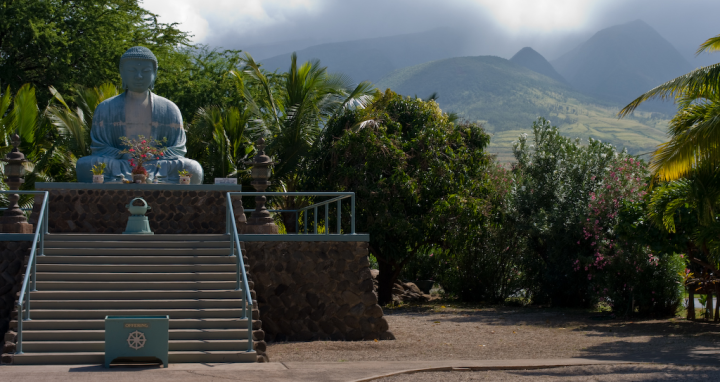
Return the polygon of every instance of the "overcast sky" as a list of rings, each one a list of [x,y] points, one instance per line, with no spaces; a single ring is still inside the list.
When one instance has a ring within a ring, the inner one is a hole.
[[[641,19],[654,28],[683,54],[694,67],[720,62],[720,52],[692,58],[697,46],[708,38],[720,34],[720,24],[716,21],[720,11],[720,1],[712,0],[392,0],[143,0],[144,7],[160,16],[160,22],[181,22],[181,28],[194,34],[194,41],[217,47],[241,49],[264,56],[298,50],[317,44],[425,31],[440,27],[459,28],[472,37],[468,55],[496,55],[508,58],[523,46],[531,46],[549,59],[553,59],[570,50],[599,30],[610,26]]]

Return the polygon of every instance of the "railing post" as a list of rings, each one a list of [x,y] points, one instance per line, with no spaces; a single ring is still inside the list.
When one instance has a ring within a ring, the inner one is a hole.
[[[317,207],[314,207],[314,234],[317,234],[318,232],[318,228],[317,223],[318,225],[317,211]]]
[[[45,212],[43,221],[44,227],[43,233],[48,235],[49,231],[48,227],[49,213],[49,192],[46,191],[46,196],[45,194],[46,199],[45,208]]]
[[[296,210],[295,213],[295,218],[294,222],[295,228],[295,233],[298,234],[300,233],[299,229],[298,225],[299,225],[298,221],[299,219],[298,210]]]
[[[22,321],[23,323],[22,316],[22,304],[18,303],[20,304],[17,304],[18,314],[18,330],[17,339],[16,350],[16,354],[23,354],[22,347]]]
[[[30,321],[31,320],[30,315],[30,297],[29,288],[27,288],[25,294],[25,305],[26,303],[25,312],[26,317],[25,319],[26,321]]]
[[[307,215],[308,211],[306,208],[304,211],[303,209],[304,227],[303,226],[305,235],[306,234],[308,233],[307,220]]]
[[[248,352],[252,352],[253,350],[253,329],[252,310],[251,313],[248,318]]]
[[[337,234],[341,234],[341,200],[338,200],[337,203]]]
[[[351,196],[351,234],[355,234],[355,195],[354,192]]]
[[[45,202],[43,218],[42,220],[38,222],[39,227],[37,228],[40,232],[40,256],[44,256],[44,237],[46,233],[47,229],[48,211],[48,204],[50,203]],[[47,199],[49,195],[45,195],[45,199]]]
[[[226,205],[226,234],[231,235],[230,230],[231,224],[229,215],[230,211],[230,206]],[[231,201],[229,191],[226,195],[226,204],[227,204],[231,204]]]
[[[329,233],[329,203],[325,204],[325,234],[328,235]]]
[[[32,286],[32,291],[37,291],[37,285],[36,287],[37,281],[36,274],[37,256],[34,256],[32,260]]]

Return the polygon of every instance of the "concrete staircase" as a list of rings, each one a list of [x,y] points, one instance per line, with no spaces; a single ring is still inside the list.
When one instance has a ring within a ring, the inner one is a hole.
[[[104,318],[108,315],[168,315],[170,319],[169,363],[257,362],[257,352],[247,352],[248,344],[247,320],[242,320],[241,291],[236,290],[236,257],[229,257],[229,240],[227,235],[120,235],[51,234],[46,237],[44,257],[39,257],[37,267],[38,292],[31,292],[31,321],[23,321],[23,354],[15,355],[12,364],[101,364],[104,360]],[[10,330],[17,330],[17,321],[12,321]],[[258,319],[256,310],[253,319]]]

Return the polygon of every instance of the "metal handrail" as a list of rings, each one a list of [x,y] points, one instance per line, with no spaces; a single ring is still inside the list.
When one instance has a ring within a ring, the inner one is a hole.
[[[298,213],[309,209],[314,208],[317,222],[317,208],[325,205],[326,225],[326,235],[328,232],[328,205],[333,202],[337,202],[338,207],[337,211],[338,221],[337,227],[338,235],[340,232],[340,217],[341,215],[340,204],[343,199],[351,198],[351,234],[355,234],[355,223],[354,219],[355,211],[355,194],[352,192],[226,192],[226,232],[230,237],[230,256],[237,256],[236,285],[236,290],[241,290],[241,279],[244,292],[242,295],[242,319],[248,319],[248,352],[253,351],[252,325],[252,310],[253,304],[246,272],[239,235],[232,205],[232,195],[245,196],[335,196],[335,198],[295,210],[272,210],[275,211],[296,212],[296,221]],[[314,231],[317,231],[317,223]],[[307,226],[305,230],[307,233]]]
[[[232,192],[229,194],[235,194],[245,196],[336,196],[334,198],[294,210],[267,210],[271,212],[295,212],[296,217],[295,222],[299,217],[299,213],[313,209],[314,213],[314,233],[317,234],[317,213],[319,207],[325,206],[325,235],[329,234],[329,205],[333,202],[337,202],[337,222],[336,226],[337,234],[341,234],[341,200],[351,198],[351,209],[350,220],[351,226],[350,235],[355,235],[355,192]],[[304,231],[307,235],[307,212],[303,214],[304,220]],[[248,212],[255,210],[245,210]]]
[[[240,290],[240,280],[242,275],[242,286],[244,290],[242,301],[242,315],[241,319],[248,319],[248,352],[253,352],[253,336],[252,308],[253,304],[244,263],[243,255],[233,211],[232,206],[231,192],[227,192],[226,197],[226,226],[231,239],[230,250],[230,256],[237,256],[237,261],[236,290]],[[249,311],[249,315],[247,314],[246,307]]]
[[[0,191],[0,194],[43,194],[43,198],[37,223],[37,228],[32,240],[33,244],[31,249],[26,268],[21,290],[17,301],[18,315],[17,321],[18,323],[16,354],[22,354],[22,325],[23,321],[30,321],[30,291],[37,291],[36,267],[37,259],[36,253],[39,245],[40,256],[44,256],[44,241],[48,228],[47,212],[49,195],[49,191],[28,191],[10,190],[8,191]],[[32,283],[32,290],[29,289],[30,280]],[[23,310],[25,313],[25,318],[23,318]]]

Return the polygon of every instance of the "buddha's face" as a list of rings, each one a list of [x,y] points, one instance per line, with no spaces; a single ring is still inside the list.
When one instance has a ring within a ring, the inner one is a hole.
[[[120,72],[124,85],[131,91],[140,93],[147,91],[154,82],[156,78],[157,72],[152,61],[139,59],[128,59],[124,61],[120,67]]]

